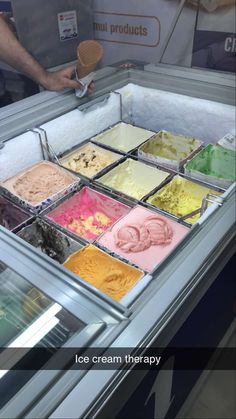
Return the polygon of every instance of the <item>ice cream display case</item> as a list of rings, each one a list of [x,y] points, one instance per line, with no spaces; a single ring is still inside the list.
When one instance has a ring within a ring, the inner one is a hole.
[[[146,348],[167,347],[183,324],[214,284],[217,276],[234,253],[235,191],[235,151],[223,148],[217,143],[225,134],[234,132],[235,114],[233,103],[234,78],[225,74],[209,74],[205,71],[181,69],[163,65],[136,65],[127,67],[107,67],[96,72],[96,90],[91,97],[77,99],[73,91],[59,94],[45,92],[3,110],[0,120],[0,140],[3,146],[0,152],[0,197],[20,211],[29,213],[29,218],[19,222],[12,233],[4,223],[0,228],[1,290],[0,324],[2,345],[9,359],[0,381],[0,387],[10,386],[1,405],[0,417],[75,417],[126,417],[119,414],[147,374],[147,370],[135,371],[122,365],[98,369],[94,364],[79,370],[70,369],[74,352],[64,352],[68,368],[62,367],[51,371],[48,366],[63,348],[79,348],[82,352],[92,348],[105,355],[111,349],[133,355],[139,347],[144,355]],[[16,371],[14,365],[33,363],[34,346],[53,349],[53,356],[46,359],[40,371]],[[51,176],[58,181],[56,190],[49,174],[39,168],[46,165],[56,167],[61,176]],[[171,402],[162,396],[157,417],[166,417]],[[22,347],[28,350],[21,359],[15,359],[9,350],[22,342]],[[155,372],[158,378],[157,395],[169,379],[161,369]],[[47,331],[37,325],[50,312]],[[13,379],[16,385],[10,387],[11,374],[22,375]],[[35,331],[34,337],[26,336],[33,327]],[[29,175],[32,167],[36,168],[34,176]],[[231,287],[226,284],[225,288],[231,294]]]

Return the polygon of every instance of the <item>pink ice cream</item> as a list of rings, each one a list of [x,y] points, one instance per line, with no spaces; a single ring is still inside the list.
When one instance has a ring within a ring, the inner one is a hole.
[[[176,246],[188,232],[188,228],[159,214],[138,206],[133,209],[124,217],[120,220],[112,227],[102,235],[98,242],[111,251],[125,258],[145,270],[149,272],[153,270]]]
[[[47,217],[75,234],[84,238],[90,241],[92,241],[100,235],[116,222],[120,218],[129,212],[130,208],[124,204],[117,201],[105,195],[87,187],[85,187],[46,215]]]
[[[155,245],[165,245],[171,243],[173,235],[173,231],[166,221],[159,217],[155,215],[146,218],[143,222],[143,224],[136,223],[136,224],[125,225],[118,229],[114,236],[116,246],[121,249],[125,252],[139,252],[149,248],[150,246]]]

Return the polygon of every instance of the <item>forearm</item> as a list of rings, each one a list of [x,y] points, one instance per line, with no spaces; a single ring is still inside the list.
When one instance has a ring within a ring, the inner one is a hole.
[[[25,75],[33,79],[40,84],[44,85],[44,80],[46,76],[46,72],[42,66],[33,58],[19,42],[7,24],[0,15],[0,60],[4,61],[9,65]]]
[[[52,72],[46,71],[27,51],[20,43],[15,36],[8,25],[0,14],[0,60],[5,62],[12,67],[35,81],[46,89],[53,91],[62,91],[65,89],[80,89],[81,87],[80,83],[73,79],[75,71],[74,65],[71,65],[61,70]],[[93,89],[93,85],[91,85],[88,90],[90,94]]]

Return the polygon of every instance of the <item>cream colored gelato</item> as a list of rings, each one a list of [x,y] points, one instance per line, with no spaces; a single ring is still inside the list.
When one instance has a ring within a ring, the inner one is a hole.
[[[151,131],[122,122],[120,122],[111,128],[93,138],[94,141],[124,152],[128,152],[137,147],[149,138],[155,133]]]
[[[94,176],[108,166],[116,161],[121,157],[120,155],[104,149],[95,145],[91,143],[87,143],[87,144],[83,146],[64,157],[60,160],[61,164],[66,168],[71,170],[77,173],[81,173],[81,174],[90,178]]]
[[[106,186],[116,190],[132,197],[139,200],[141,199],[151,191],[165,180],[169,175],[169,173],[155,168],[147,165],[141,162],[131,159],[127,159],[127,160],[107,173],[103,176],[99,178],[99,182]]]
[[[28,202],[32,205],[35,205],[43,201],[66,188],[77,180],[79,179],[74,176],[55,164],[46,161],[42,161],[2,183],[2,186],[10,191],[11,193]]]

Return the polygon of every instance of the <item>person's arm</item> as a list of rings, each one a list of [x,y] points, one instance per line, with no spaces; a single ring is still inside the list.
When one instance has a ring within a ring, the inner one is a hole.
[[[78,89],[82,86],[77,81],[72,79],[75,70],[74,66],[70,66],[62,70],[54,72],[48,72],[35,60],[19,42],[10,28],[1,15],[0,16],[0,61],[3,61],[12,67],[35,81],[47,90],[58,91],[64,90],[65,88]]]

